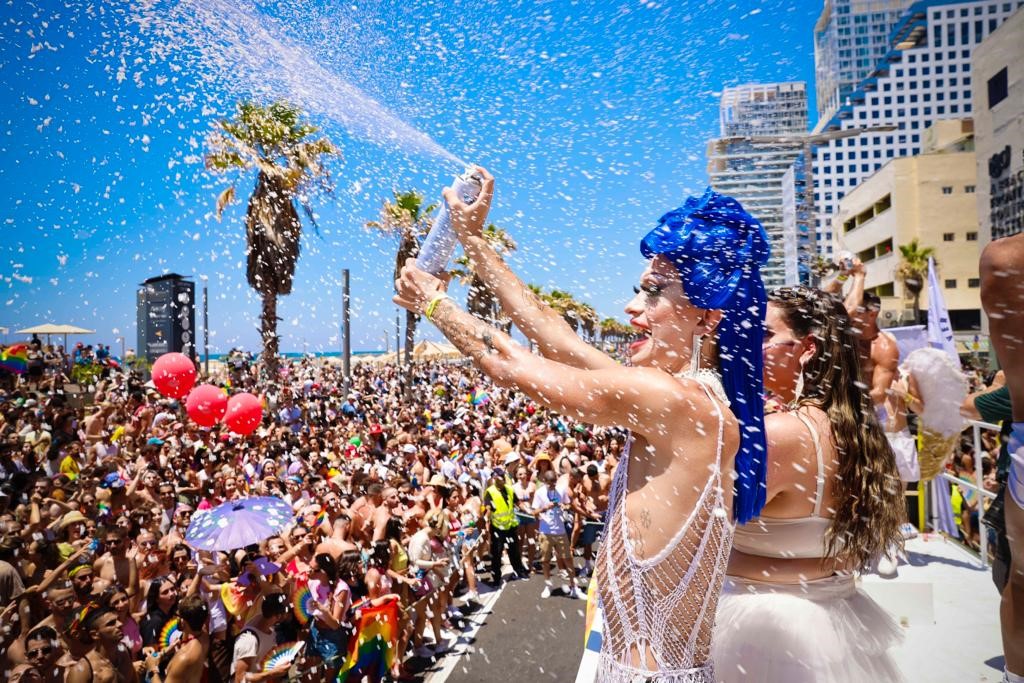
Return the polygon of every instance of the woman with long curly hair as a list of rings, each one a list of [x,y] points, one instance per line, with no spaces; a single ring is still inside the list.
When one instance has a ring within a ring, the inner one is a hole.
[[[861,382],[857,349],[842,302],[826,292],[798,287],[771,292],[764,327],[763,352],[766,390],[780,409],[766,417],[768,448],[767,501],[758,518],[736,528],[726,584],[719,604],[712,650],[719,680],[803,683],[900,680],[900,672],[886,650],[900,638],[899,625],[855,585],[856,573],[892,546],[901,546],[902,490],[892,451]]]

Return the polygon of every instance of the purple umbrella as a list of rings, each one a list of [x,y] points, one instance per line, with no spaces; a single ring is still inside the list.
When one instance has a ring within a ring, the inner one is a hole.
[[[226,502],[207,512],[194,516],[186,534],[186,542],[195,549],[211,551],[228,551],[255,544],[279,533],[295,520],[290,505],[280,498],[272,497],[254,497],[235,501]]]

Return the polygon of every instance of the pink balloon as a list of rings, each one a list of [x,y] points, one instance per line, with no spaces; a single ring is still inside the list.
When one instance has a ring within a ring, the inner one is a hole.
[[[220,388],[209,384],[201,384],[192,389],[186,400],[186,410],[190,418],[199,425],[205,427],[211,427],[219,421],[225,414],[228,404],[228,398]]]
[[[230,397],[227,402],[227,408],[223,420],[227,427],[236,434],[247,435],[256,429],[262,421],[262,404],[259,398],[249,393],[239,393]]]
[[[152,381],[159,392],[169,398],[179,399],[187,395],[195,383],[197,375],[195,367],[191,360],[182,353],[172,352],[160,356],[155,362],[152,369]]]

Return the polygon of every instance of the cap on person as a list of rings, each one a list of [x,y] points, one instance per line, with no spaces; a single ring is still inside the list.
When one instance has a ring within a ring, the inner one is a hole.
[[[532,464],[535,468],[540,462],[545,461],[551,464],[551,457],[546,451],[542,451],[533,458]]]
[[[125,486],[125,482],[118,472],[111,472],[105,476],[100,485],[101,488],[122,488]]]
[[[402,452],[409,454],[416,454],[417,450],[416,446],[410,443],[408,443],[402,446]]]
[[[520,454],[516,451],[513,450],[505,455],[502,461],[504,465],[508,466],[509,465],[516,462],[520,460]]]

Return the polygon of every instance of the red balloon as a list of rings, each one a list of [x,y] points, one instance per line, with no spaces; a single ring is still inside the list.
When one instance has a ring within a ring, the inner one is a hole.
[[[227,408],[223,420],[227,427],[236,434],[247,435],[256,429],[262,421],[262,404],[259,398],[249,393],[239,393],[230,397],[227,402]]]
[[[152,369],[152,381],[159,392],[169,398],[179,399],[187,395],[195,383],[197,375],[193,362],[184,354],[173,352],[160,356],[155,362]]]
[[[220,388],[209,384],[201,384],[192,389],[186,400],[186,410],[190,418],[199,425],[205,427],[211,427],[219,421],[225,414],[228,404],[228,398]]]

